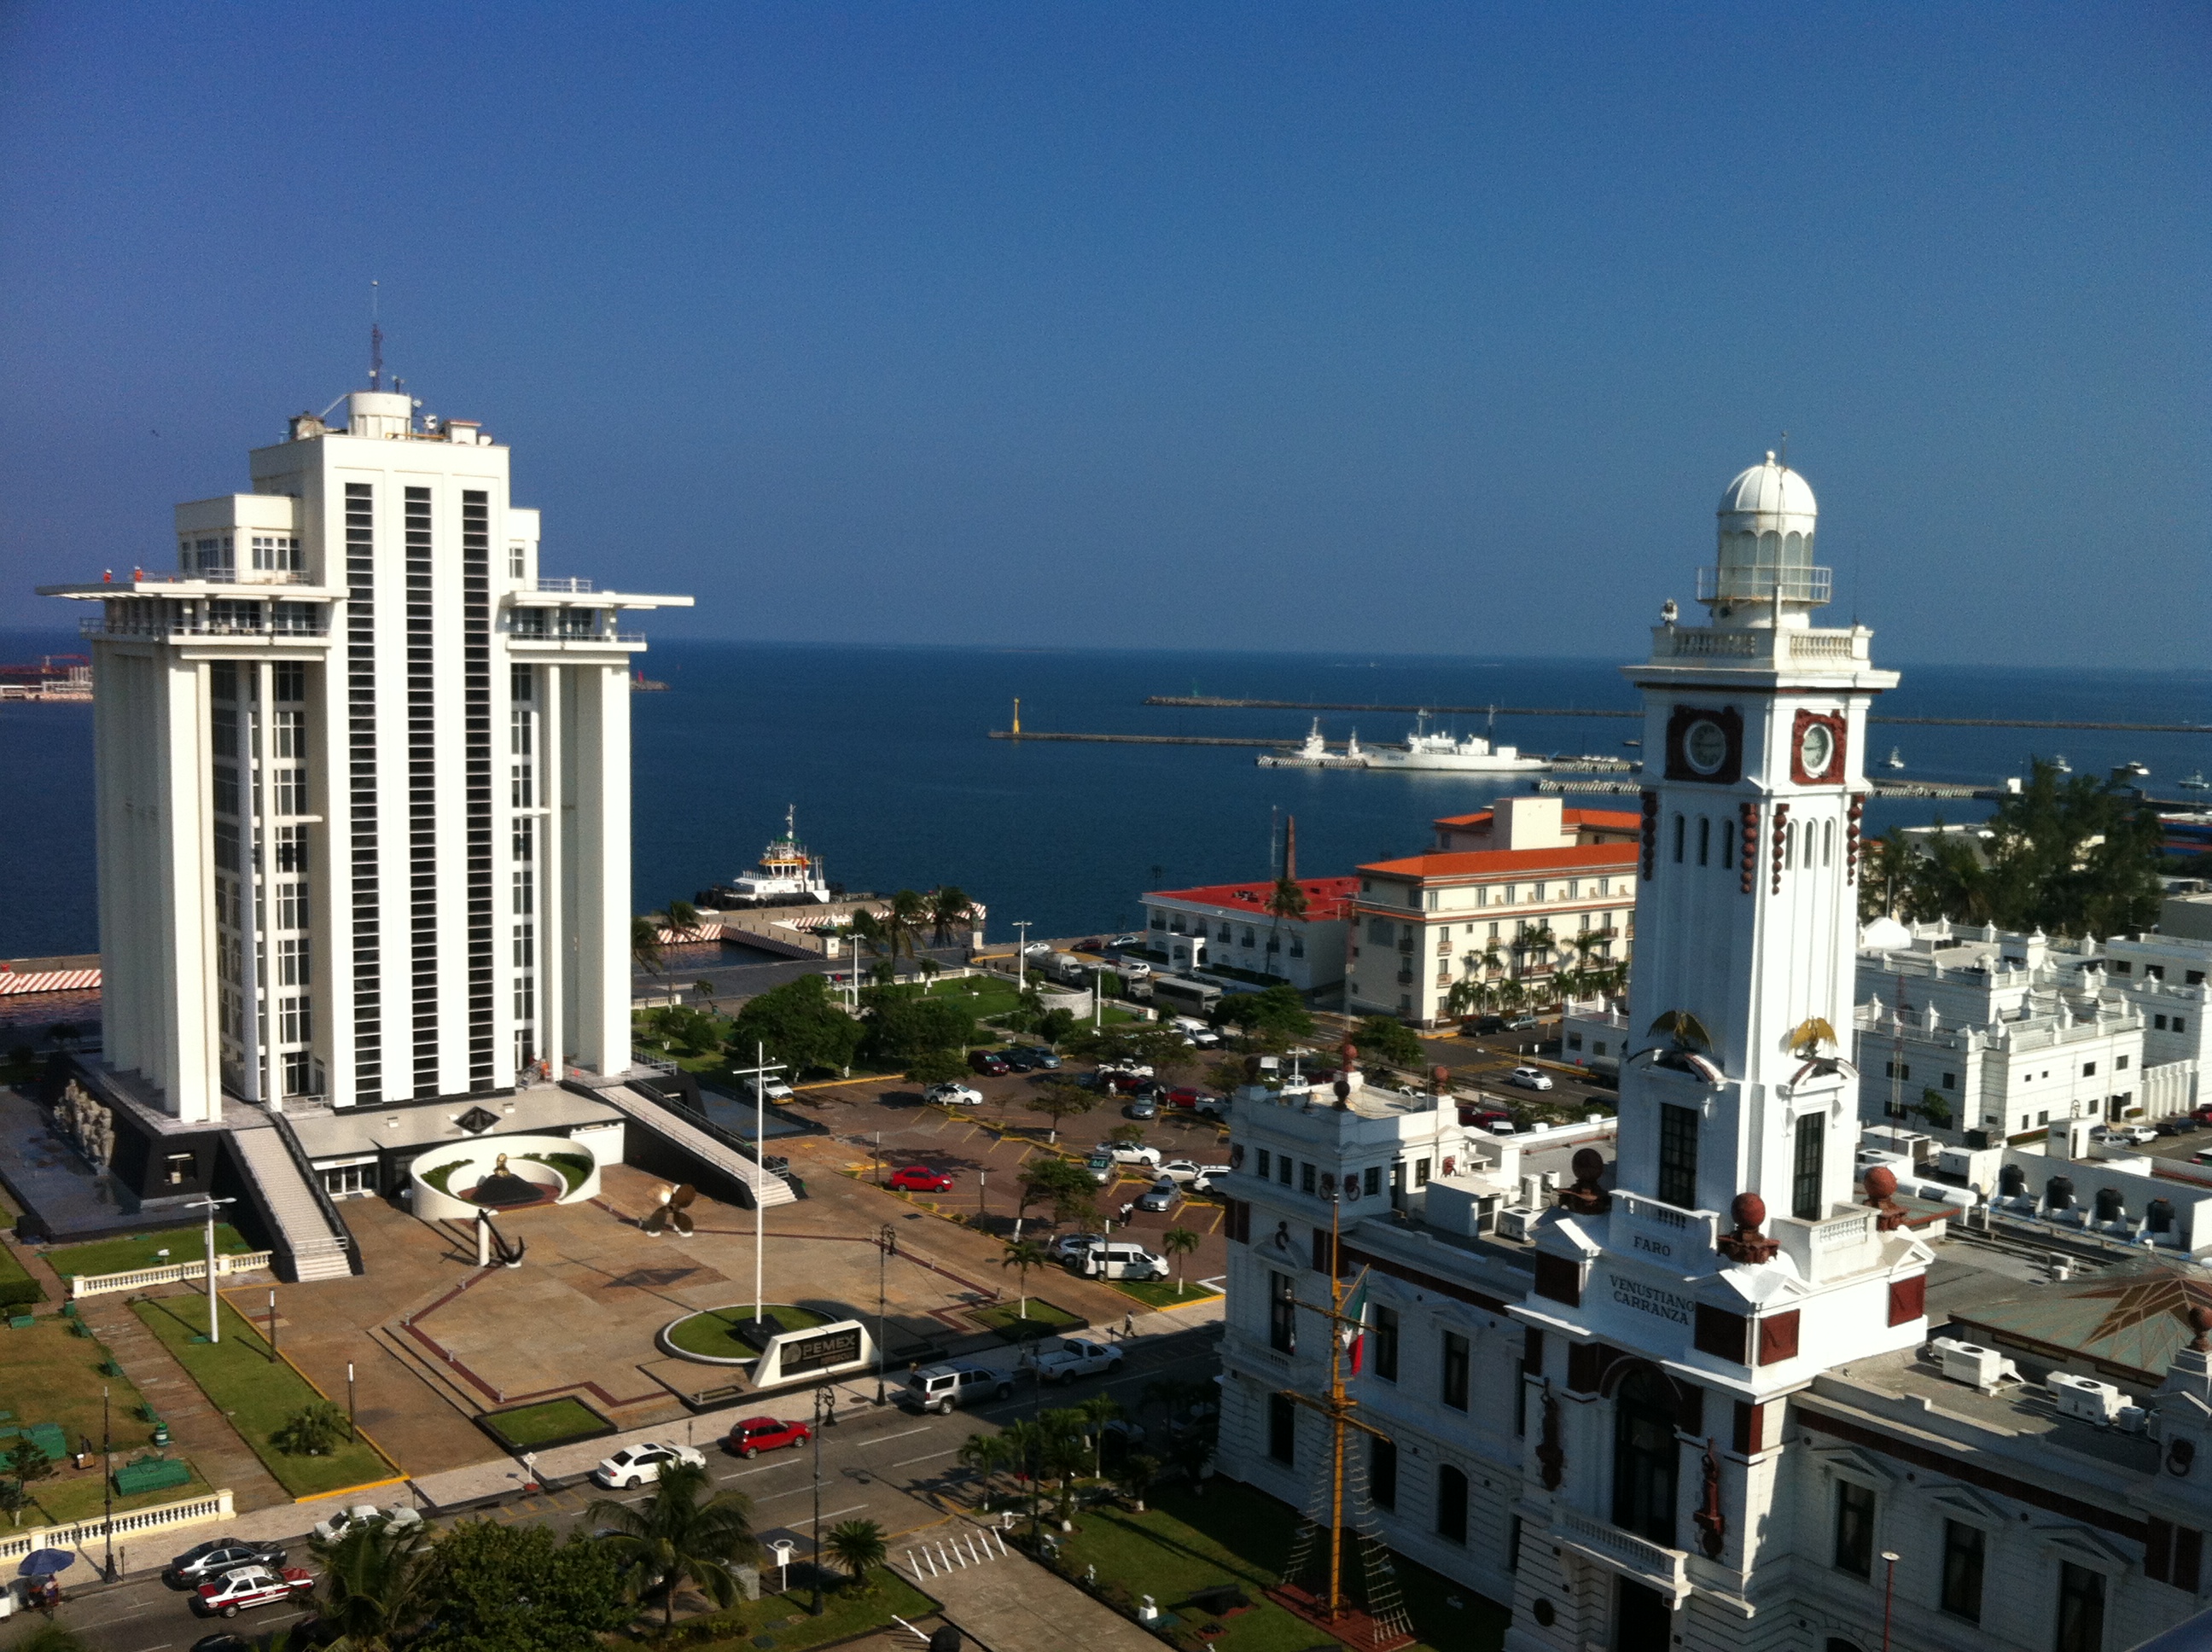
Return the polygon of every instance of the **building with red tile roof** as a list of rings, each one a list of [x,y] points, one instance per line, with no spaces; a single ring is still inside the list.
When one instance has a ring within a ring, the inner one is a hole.
[[[1279,917],[1267,909],[1277,886],[1272,879],[1216,884],[1145,894],[1140,899],[1146,910],[1148,946],[1176,972],[1223,966],[1287,981],[1303,992],[1335,985],[1343,981],[1350,910],[1359,892],[1359,878],[1297,878],[1308,907],[1303,918]]]

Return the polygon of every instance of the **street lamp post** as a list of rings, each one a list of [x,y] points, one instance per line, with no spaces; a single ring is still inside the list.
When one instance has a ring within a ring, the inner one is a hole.
[[[1025,991],[1026,932],[1033,925],[1029,920],[1015,923],[1018,933],[1017,956],[1017,979],[1018,993]]]
[[[348,1362],[346,1370],[348,1400],[349,1434],[349,1441],[357,1437],[356,1380],[355,1366],[353,1362]]]
[[[1881,1558],[1886,1562],[1882,1643],[1883,1652],[1889,1652],[1891,1643],[1891,1619],[1893,1588],[1894,1568],[1900,1557],[1896,1552],[1883,1551]]]
[[[821,1436],[824,1430],[836,1425],[835,1390],[826,1386],[814,1389],[814,1427],[812,1432],[813,1472],[813,1586],[811,1615],[818,1617],[823,1613],[821,1518]]]
[[[988,1213],[988,1167],[981,1167],[978,1173],[979,1206],[978,1214],[980,1228]]]
[[[218,1314],[219,1301],[216,1285],[216,1254],[215,1234],[215,1217],[218,1207],[237,1201],[232,1198],[217,1199],[209,1195],[204,1195],[188,1206],[197,1205],[205,1209],[205,1265],[209,1319],[209,1340],[210,1344],[220,1343],[220,1331]]]
[[[103,1412],[103,1438],[102,1442],[104,1527],[106,1554],[103,1567],[105,1581],[112,1582],[116,1576],[112,1525],[112,1441],[110,1388],[104,1384],[102,1393]]]
[[[277,1359],[277,1330],[276,1291],[272,1288],[268,1291],[269,1360],[272,1364]]]
[[[878,1328],[877,1340],[878,1381],[875,1404],[879,1407],[887,1403],[885,1383],[888,1352],[885,1335],[887,1315],[885,1276],[888,1259],[895,1251],[896,1236],[894,1229],[887,1224],[881,1228],[878,1239],[879,1254],[878,1279]]]

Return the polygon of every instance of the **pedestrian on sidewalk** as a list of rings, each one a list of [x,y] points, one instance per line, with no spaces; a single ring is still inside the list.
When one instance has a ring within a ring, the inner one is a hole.
[[[1133,1312],[1125,1312],[1125,1319],[1121,1334],[1125,1341],[1133,1337]]]

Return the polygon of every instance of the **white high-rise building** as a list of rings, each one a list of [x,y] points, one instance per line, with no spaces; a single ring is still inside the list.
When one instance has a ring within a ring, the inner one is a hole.
[[[179,1122],[220,1121],[223,1096],[273,1107],[309,1099],[337,1109],[506,1090],[546,1062],[617,1075],[630,1065],[630,661],[644,638],[621,629],[624,611],[690,604],[690,598],[600,592],[586,579],[540,577],[538,513],[509,504],[509,451],[471,421],[418,421],[408,396],[369,390],[348,396],[343,425],[295,416],[286,440],[251,452],[251,490],[177,507],[178,569],[41,589],[100,606],[83,624],[94,652],[98,846],[106,1066]]]

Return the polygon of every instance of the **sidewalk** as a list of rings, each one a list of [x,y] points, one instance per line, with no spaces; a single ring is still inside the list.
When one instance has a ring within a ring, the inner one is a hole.
[[[1157,1652],[1161,1643],[1156,1637],[1016,1550],[1003,1549],[994,1536],[964,1522],[957,1522],[943,1540],[906,1549],[895,1545],[891,1565],[940,1603],[943,1617],[992,1652],[1065,1652],[1072,1646],[1087,1652]]]

